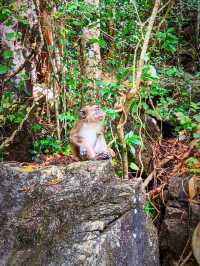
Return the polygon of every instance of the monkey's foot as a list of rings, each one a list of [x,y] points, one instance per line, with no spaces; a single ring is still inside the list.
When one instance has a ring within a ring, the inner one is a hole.
[[[95,158],[97,160],[106,160],[111,159],[111,155],[107,153],[102,152],[102,153],[97,154]]]

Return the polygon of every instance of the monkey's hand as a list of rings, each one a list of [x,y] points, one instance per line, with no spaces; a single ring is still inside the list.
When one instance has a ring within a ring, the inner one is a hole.
[[[87,155],[87,150],[85,146],[81,145],[79,150],[80,156],[81,158],[85,158]]]

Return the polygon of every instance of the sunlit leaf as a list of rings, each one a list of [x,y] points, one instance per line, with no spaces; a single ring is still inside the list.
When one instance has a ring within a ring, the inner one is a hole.
[[[135,163],[131,162],[130,165],[129,165],[132,170],[137,171],[139,170],[139,168]]]
[[[136,148],[135,150],[134,146],[130,145],[129,147],[131,152],[134,157],[136,153]]]
[[[194,133],[193,136],[193,138],[198,139],[200,139],[200,133]]]
[[[200,124],[200,115],[195,115],[194,118],[196,121],[197,122],[199,122]]]

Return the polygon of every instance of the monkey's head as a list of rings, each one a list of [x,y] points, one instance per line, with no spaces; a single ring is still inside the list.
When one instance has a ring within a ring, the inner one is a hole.
[[[103,121],[105,117],[105,113],[102,111],[98,105],[94,105],[90,106],[89,105],[84,107],[80,110],[80,115],[81,119],[87,120],[89,122],[94,122]]]

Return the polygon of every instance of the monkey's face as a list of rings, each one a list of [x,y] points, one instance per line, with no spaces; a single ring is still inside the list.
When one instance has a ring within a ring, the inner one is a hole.
[[[100,107],[98,105],[95,105],[91,106],[87,106],[81,109],[80,114],[80,115],[82,119],[86,119],[89,122],[94,122],[103,121],[105,117],[105,113],[101,110],[100,111]]]

